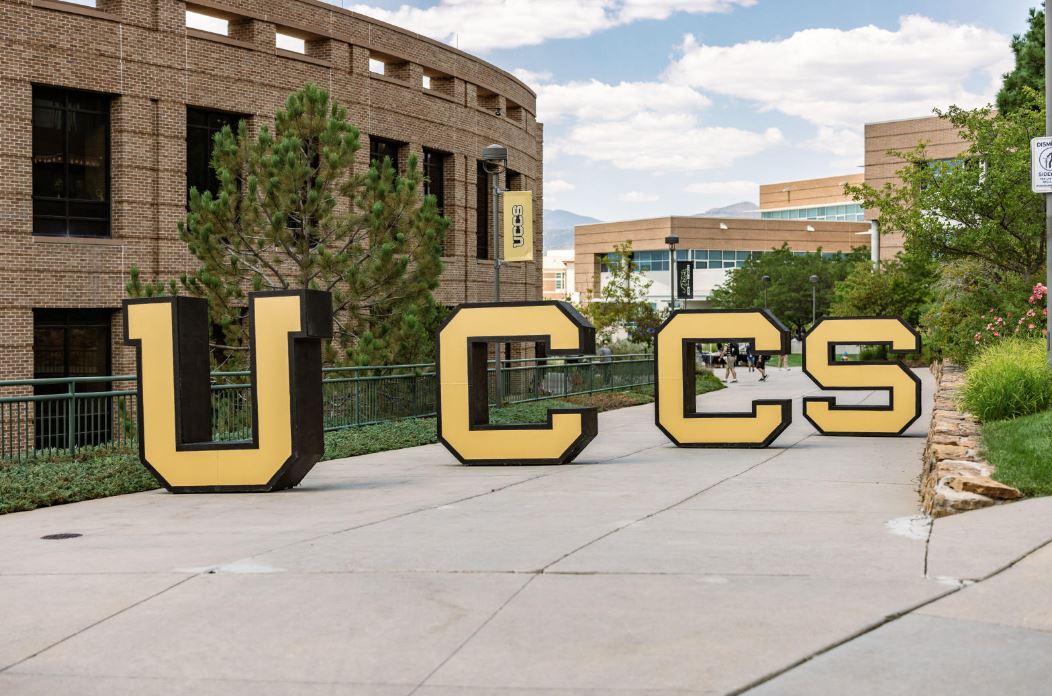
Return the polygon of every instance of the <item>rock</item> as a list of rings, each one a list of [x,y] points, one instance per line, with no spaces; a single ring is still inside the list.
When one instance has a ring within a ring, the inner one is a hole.
[[[957,491],[973,493],[1001,500],[1012,500],[1021,498],[1022,494],[1018,489],[998,482],[986,477],[952,476],[945,480],[946,484]]]
[[[960,512],[988,507],[997,504],[995,500],[982,495],[965,491],[958,491],[940,482],[936,487],[930,509],[925,511],[933,517],[943,517]]]

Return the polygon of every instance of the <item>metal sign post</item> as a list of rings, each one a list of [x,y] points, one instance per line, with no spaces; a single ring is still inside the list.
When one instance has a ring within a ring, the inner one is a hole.
[[[1049,21],[1047,9],[1046,8],[1045,31],[1045,97],[1046,119],[1046,136],[1052,136],[1052,91],[1049,87],[1049,77],[1052,73],[1052,46],[1052,22]],[[1046,288],[1052,288],[1052,192],[1045,192],[1046,220]],[[1052,312],[1046,312],[1046,339],[1048,364],[1052,368]],[[1052,301],[1046,289],[1046,308],[1052,306]]]

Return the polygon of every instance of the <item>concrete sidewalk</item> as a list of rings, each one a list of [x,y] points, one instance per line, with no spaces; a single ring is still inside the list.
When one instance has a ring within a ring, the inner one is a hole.
[[[0,517],[0,693],[428,694],[727,693],[757,687],[757,693],[1046,693],[1052,646],[1052,548],[1030,553],[1052,539],[1052,505],[1039,499],[928,523],[918,515],[916,487],[932,383],[924,371],[926,414],[902,439],[823,438],[801,418],[799,397],[817,392],[799,370],[775,370],[764,385],[742,369],[738,385],[699,398],[700,408],[727,411],[757,398],[794,398],[794,423],[769,450],[677,450],[655,429],[651,405],[601,414],[599,436],[574,464],[563,467],[465,468],[437,445],[319,464],[299,489],[271,495],[174,495],[152,492]],[[42,535],[76,532],[80,538],[48,542]],[[848,403],[872,395],[841,394]]]

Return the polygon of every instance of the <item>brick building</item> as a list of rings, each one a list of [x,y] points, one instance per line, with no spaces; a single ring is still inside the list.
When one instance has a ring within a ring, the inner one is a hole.
[[[936,117],[919,118],[865,124],[865,182],[878,190],[888,183],[896,185],[901,183],[897,173],[907,161],[888,152],[913,150],[918,144],[924,143],[930,161],[954,161],[968,148],[968,143],[961,139],[957,128],[947,120]],[[893,258],[903,250],[903,234],[883,229],[881,236],[881,259]],[[878,209],[867,209],[865,215],[866,220],[875,220],[879,214]]]
[[[479,156],[484,145],[498,141],[509,148],[508,188],[535,191],[535,259],[542,256],[542,126],[536,122],[535,94],[515,77],[452,47],[317,0],[78,0],[0,0],[0,37],[4,41],[0,197],[0,379],[128,373],[134,356],[121,345],[120,305],[131,266],[138,266],[146,279],[171,278],[195,266],[177,235],[176,222],[185,214],[188,185],[211,186],[208,164],[212,134],[224,124],[246,118],[252,132],[271,120],[290,92],[312,82],[330,91],[363,135],[357,166],[367,167],[371,157],[389,155],[402,166],[416,153],[451,225],[444,243],[445,267],[436,299],[446,305],[492,299],[493,275],[489,188],[479,180]],[[541,263],[517,263],[501,270],[503,300],[540,299]]]
[[[731,269],[740,268],[751,255],[764,252],[787,243],[792,250],[803,253],[821,250],[825,253],[848,252],[855,248],[870,246],[870,228],[869,223],[734,218],[683,217],[673,216],[647,219],[575,226],[575,289],[584,297],[590,291],[596,294],[606,281],[606,255],[614,252],[615,246],[625,241],[632,241],[634,266],[651,282],[649,300],[656,305],[668,306],[671,293],[671,255],[664,239],[673,235],[679,238],[676,253],[677,260],[692,263],[694,299],[685,302],[688,308],[704,307],[711,291],[724,283]]]

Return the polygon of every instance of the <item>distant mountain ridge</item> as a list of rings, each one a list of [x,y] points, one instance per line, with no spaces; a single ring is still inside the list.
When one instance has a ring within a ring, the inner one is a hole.
[[[750,218],[757,219],[761,217],[759,206],[751,201],[743,201],[736,203],[721,207],[711,209],[699,214],[694,215],[694,217],[718,217],[741,218]]]
[[[602,222],[594,218],[559,209],[552,210],[543,209],[543,231],[544,251],[559,249],[574,249],[574,226]]]

